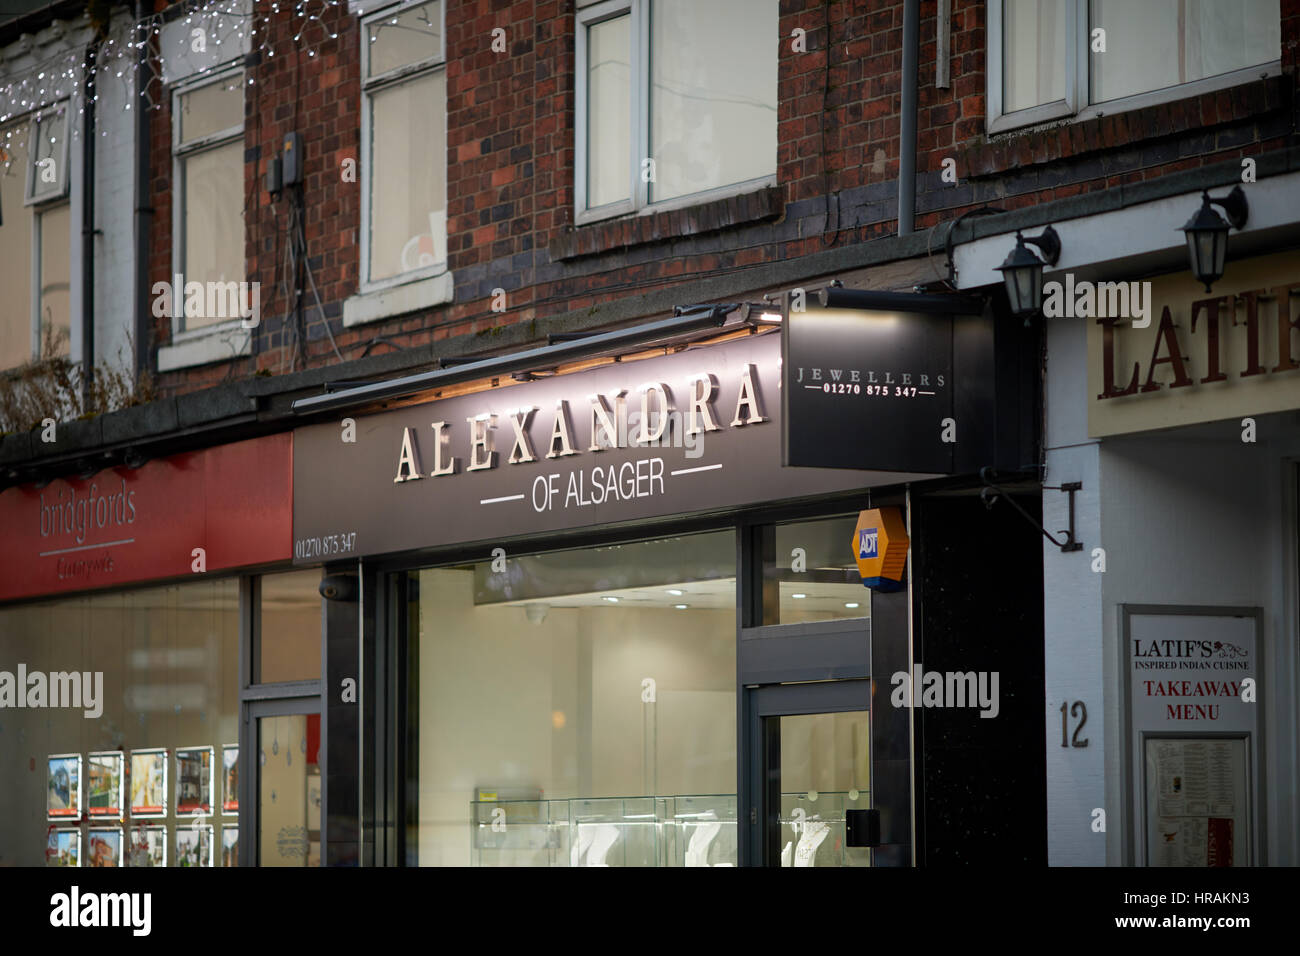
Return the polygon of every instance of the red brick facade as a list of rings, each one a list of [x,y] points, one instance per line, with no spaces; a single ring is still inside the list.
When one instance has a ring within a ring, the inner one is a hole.
[[[247,277],[262,284],[262,320],[253,357],[162,375],[163,392],[177,395],[224,381],[282,371],[283,319],[294,303],[279,289],[287,204],[272,204],[263,187],[264,160],[290,130],[302,133],[306,155],[306,234],[310,262],[334,340],[345,360],[470,333],[489,335],[492,327],[570,312],[692,280],[751,269],[760,288],[762,265],[895,234],[903,5],[847,0],[780,0],[780,33],[767,55],[779,55],[777,187],[685,209],[574,227],[574,1],[563,0],[446,0],[448,257],[455,284],[455,303],[344,330],[341,303],[358,290],[361,184],[342,181],[343,160],[360,158],[360,24],[344,8],[331,9],[326,24],[339,35],[316,49],[250,63],[245,112]],[[935,1],[921,3],[916,229],[920,231],[987,202],[1011,210],[1294,144],[1297,64],[1300,53],[1300,0],[1282,0],[1282,76],[1139,110],[990,137],[986,135],[986,3],[953,0],[949,88],[935,88]],[[171,273],[170,114],[165,105],[154,117],[152,159],[154,223],[150,281],[166,280]],[[338,363],[313,301],[307,298],[305,351],[309,367]],[[507,52],[492,52],[492,30],[507,30]],[[492,289],[506,290],[508,311],[492,312]],[[957,183],[942,182],[942,161],[956,159]],[[276,22],[277,37],[289,44],[291,11]],[[167,319],[157,324],[157,345],[169,341]],[[795,30],[806,31],[806,52],[795,52]]]

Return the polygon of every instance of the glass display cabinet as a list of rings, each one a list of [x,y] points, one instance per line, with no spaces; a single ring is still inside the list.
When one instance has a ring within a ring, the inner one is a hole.
[[[845,792],[807,792],[782,794],[780,822],[782,842],[781,866],[859,867],[871,865],[870,847],[846,847],[845,830],[845,809],[870,809],[870,793],[866,790],[852,790]]]
[[[544,867],[569,865],[569,834],[568,801],[528,800],[471,800],[471,865],[495,867]]]

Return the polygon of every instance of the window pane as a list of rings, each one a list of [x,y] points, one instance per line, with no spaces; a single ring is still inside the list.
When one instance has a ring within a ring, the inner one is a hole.
[[[406,65],[441,55],[442,47],[440,3],[435,2],[407,9],[366,25],[366,34],[369,45],[369,76],[376,76]]]
[[[180,142],[185,143],[242,125],[244,116],[243,91],[243,78],[241,74],[185,93],[180,98]]]
[[[700,813],[731,814],[727,837],[734,865],[736,756],[735,537],[731,531],[596,548],[510,558],[506,574],[492,572],[490,563],[423,570],[410,576],[417,595],[412,615],[412,720],[419,818],[408,838],[422,865],[651,865],[664,859],[656,825],[671,826],[685,805],[696,822]]]
[[[446,261],[446,104],[444,72],[439,70],[374,94],[371,101],[372,133],[371,151],[370,280],[378,280]]]
[[[177,748],[211,748],[214,755],[240,739],[238,674],[239,618],[238,581],[227,578],[163,587],[68,598],[0,609],[0,634],[4,637],[5,670],[13,671],[15,661],[24,663],[29,673],[74,672],[98,675],[80,689],[82,705],[89,705],[88,690],[96,697],[90,718],[85,708],[4,709],[0,748],[0,866],[43,866],[47,844],[45,816],[52,795],[47,780],[47,755],[81,754],[80,804],[96,827],[125,829],[121,863],[149,866],[152,848],[161,862],[164,847],[169,867],[178,865],[176,833],[193,830],[194,816],[177,814]],[[133,751],[166,750],[158,759],[141,754],[140,766],[157,766],[157,776],[139,774],[128,783],[122,771],[106,782],[104,770],[129,770]],[[223,775],[214,775],[205,798],[212,803],[222,800]],[[124,753],[123,760],[101,759],[93,770],[88,755],[99,752]],[[93,838],[88,834],[83,846],[88,857]],[[167,787],[161,787],[164,764]]]
[[[268,867],[317,867],[321,865],[321,776],[319,762],[320,716],[313,714],[258,718],[259,751],[257,758],[259,784],[258,865]]]
[[[653,202],[773,174],[776,166],[778,8],[775,0],[719,0],[705,4],[692,0],[656,0],[652,8],[651,45],[651,156],[655,162],[655,180],[650,187]],[[724,51],[744,51],[730,56]]]
[[[871,591],[862,585],[853,550],[853,544],[857,515],[822,520],[783,524],[767,529],[763,567],[763,625],[869,617]]]
[[[70,204],[65,204],[40,212],[41,262],[40,316],[41,326],[41,349],[46,349],[47,334],[53,334],[52,340],[60,354],[67,354],[70,329],[70,229],[71,225]]]
[[[588,207],[596,207],[631,198],[630,165],[630,67],[631,17],[625,16],[592,25],[588,31],[587,167],[588,171]]]
[[[1003,111],[1007,113],[1061,100],[1066,96],[1066,35],[1067,13],[1065,0],[1004,0],[1003,55]]]
[[[31,270],[32,266],[32,209],[24,206],[28,165],[26,145],[28,123],[20,122],[0,131],[0,260],[0,288],[5,292],[0,298],[0,369],[12,368],[30,360],[32,356]]]
[[[1090,0],[1090,25],[1106,30],[1106,53],[1090,53],[1092,102],[1099,102],[1185,83],[1276,60],[1280,55],[1280,17],[1278,0],[1243,0],[1230,4],[1212,0],[1145,0],[1141,3],[1123,3],[1116,0]]]
[[[322,644],[322,598],[319,592],[321,574],[317,569],[263,576],[261,584],[261,620],[259,658],[259,681],[265,683],[287,681],[320,679]]]
[[[243,144],[241,140],[187,156],[182,160],[185,196],[184,217],[185,255],[182,267],[185,282],[238,282],[244,279],[244,224],[242,215],[244,177]],[[232,319],[220,313],[230,309],[206,309],[206,298],[202,314],[185,316],[184,327],[189,329]]]
[[[36,124],[37,136],[32,174],[32,195],[34,199],[61,196],[65,188],[67,171],[63,167],[65,163],[65,141],[67,122],[66,110],[60,109],[40,119]]]

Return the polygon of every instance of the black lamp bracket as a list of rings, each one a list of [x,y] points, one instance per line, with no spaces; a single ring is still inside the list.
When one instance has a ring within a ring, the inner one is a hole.
[[[1016,502],[1010,494],[991,480],[996,475],[990,467],[981,468],[980,477],[984,484],[979,497],[989,510],[1002,497],[1028,521],[1043,534],[1046,539],[1066,553],[1083,550],[1083,543],[1075,539],[1075,493],[1081,490],[1082,482],[1068,482],[1058,486],[1042,486],[1044,490],[1057,490],[1067,493],[1069,497],[1069,528],[1058,532],[1065,537],[1060,541],[1045,529],[1039,521]]]
[[[1230,225],[1235,229],[1239,230],[1243,228],[1248,219],[1249,205],[1242,187],[1237,184],[1226,196],[1217,199],[1204,192],[1203,197],[1204,201],[1223,210]]]
[[[1028,245],[1034,245],[1039,249],[1046,264],[1055,265],[1058,261],[1061,249],[1059,234],[1049,224],[1038,237],[1025,237],[1017,230],[1017,239]]]

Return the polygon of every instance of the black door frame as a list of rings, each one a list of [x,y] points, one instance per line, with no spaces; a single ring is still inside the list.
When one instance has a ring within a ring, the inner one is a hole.
[[[861,678],[749,687],[744,690],[745,729],[747,765],[739,808],[741,822],[746,821],[739,831],[740,866],[779,866],[779,820],[768,811],[775,807],[779,815],[779,733],[773,734],[764,721],[785,716],[848,712],[870,712],[871,682],[869,678]]]

